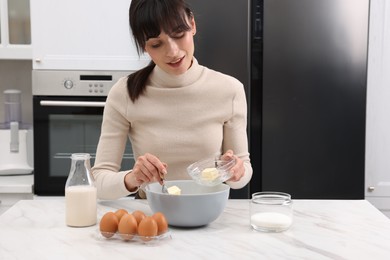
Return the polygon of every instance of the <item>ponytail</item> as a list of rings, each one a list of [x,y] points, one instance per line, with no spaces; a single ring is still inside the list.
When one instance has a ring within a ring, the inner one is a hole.
[[[129,75],[127,81],[127,88],[129,96],[133,103],[145,92],[146,86],[147,81],[149,76],[153,70],[155,66],[155,62],[151,61],[148,66],[145,67]]]

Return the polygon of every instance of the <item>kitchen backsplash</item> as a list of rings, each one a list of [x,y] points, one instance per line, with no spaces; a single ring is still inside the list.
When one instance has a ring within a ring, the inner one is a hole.
[[[32,124],[32,79],[31,75],[32,69],[32,60],[0,60],[0,122],[4,122],[5,118],[4,111],[4,96],[3,91],[7,89],[19,89],[22,93],[22,122],[28,124]]]

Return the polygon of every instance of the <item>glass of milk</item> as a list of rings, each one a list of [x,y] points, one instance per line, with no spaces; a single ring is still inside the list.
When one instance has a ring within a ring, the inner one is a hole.
[[[287,230],[292,224],[293,220],[293,210],[291,197],[289,194],[281,192],[258,192],[253,194],[250,203],[250,223],[253,229],[258,231],[269,232],[279,232]]]

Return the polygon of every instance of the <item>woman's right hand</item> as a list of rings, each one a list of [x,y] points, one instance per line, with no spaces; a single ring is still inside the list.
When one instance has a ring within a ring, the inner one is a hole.
[[[138,187],[143,184],[155,181],[159,181],[162,185],[162,180],[161,175],[167,174],[167,164],[162,162],[155,156],[151,154],[147,153],[144,155],[138,157],[134,165],[132,172],[128,174],[130,176],[126,176],[125,181],[126,187]]]

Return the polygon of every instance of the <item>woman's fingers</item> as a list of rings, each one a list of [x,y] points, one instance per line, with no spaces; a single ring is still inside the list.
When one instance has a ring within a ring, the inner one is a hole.
[[[236,164],[232,167],[231,171],[232,173],[232,177],[229,179],[232,181],[238,181],[244,176],[245,170],[244,165],[242,160],[236,156],[234,156],[235,158]]]
[[[134,174],[138,175],[137,176],[137,180],[139,180],[143,182],[149,182],[157,180],[161,181],[160,173],[166,174],[167,172],[166,170],[167,166],[166,164],[162,162],[155,156],[151,154],[148,153],[144,155],[139,157],[138,157],[134,167],[133,168]]]
[[[221,157],[222,160],[230,160],[234,158],[234,154],[232,150],[230,150],[230,149],[226,151]]]
[[[235,164],[231,169],[230,172],[232,173],[232,177],[228,180],[231,181],[238,181],[243,177],[245,173],[245,169],[243,161],[238,157],[236,155],[235,156],[233,151],[229,149],[220,157],[224,160],[230,160],[234,159],[236,163]]]

